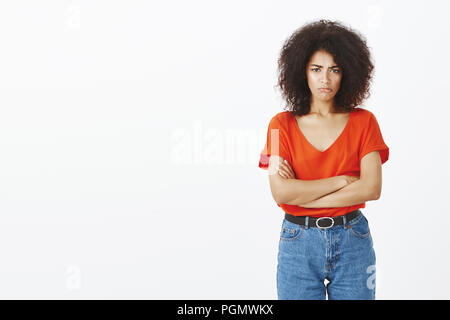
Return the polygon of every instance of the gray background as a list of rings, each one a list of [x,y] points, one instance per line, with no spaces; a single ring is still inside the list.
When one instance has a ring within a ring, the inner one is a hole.
[[[340,21],[360,31],[367,39],[376,67],[371,97],[361,106],[375,113],[391,155],[383,167],[383,188],[380,200],[368,202],[363,212],[368,217],[377,257],[377,299],[449,299],[447,272],[450,268],[448,231],[449,123],[448,3],[444,1],[296,1],[53,1],[1,1],[0,6],[0,231],[0,298],[77,299],[117,298],[124,299],[276,299],[276,255],[283,212],[272,199],[266,171],[258,168],[259,154],[263,147],[270,118],[282,110],[283,102],[276,88],[276,61],[283,42],[297,27],[320,18]]]

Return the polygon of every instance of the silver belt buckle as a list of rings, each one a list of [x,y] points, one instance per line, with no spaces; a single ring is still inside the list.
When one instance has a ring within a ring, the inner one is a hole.
[[[316,227],[320,228],[321,229],[326,229],[331,228],[334,224],[334,219],[330,217],[319,217],[316,221]],[[318,225],[320,224],[318,224],[320,220],[322,220],[323,219],[329,219],[333,222],[332,223],[331,225],[327,227],[322,227]]]

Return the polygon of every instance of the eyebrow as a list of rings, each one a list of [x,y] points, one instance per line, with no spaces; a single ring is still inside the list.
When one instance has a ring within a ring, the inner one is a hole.
[[[323,67],[323,66],[315,64],[311,64],[311,66]],[[338,68],[338,66],[336,65],[331,67],[329,68]]]

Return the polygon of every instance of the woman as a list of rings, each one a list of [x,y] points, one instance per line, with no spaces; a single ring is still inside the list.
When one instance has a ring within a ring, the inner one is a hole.
[[[322,20],[305,25],[296,31],[284,44],[278,63],[279,71],[278,83],[289,109],[274,115],[269,124],[266,144],[260,158],[259,168],[269,169],[270,189],[276,203],[286,213],[282,222],[278,253],[277,278],[278,299],[327,299],[360,299],[375,299],[375,254],[367,219],[360,209],[365,208],[365,202],[379,199],[381,192],[381,165],[389,159],[389,149],[383,139],[376,117],[367,109],[358,106],[369,96],[369,87],[374,67],[365,41],[360,34],[337,22]]]

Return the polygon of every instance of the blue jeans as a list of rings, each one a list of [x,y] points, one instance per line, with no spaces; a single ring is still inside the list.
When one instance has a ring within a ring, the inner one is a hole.
[[[359,209],[360,215],[342,225],[337,225],[327,229],[322,229],[298,225],[283,219],[279,244],[277,272],[277,291],[279,300],[325,300],[328,293],[328,300],[353,300],[360,299],[375,300],[375,253],[367,219]],[[328,283],[323,282],[327,279]]]

